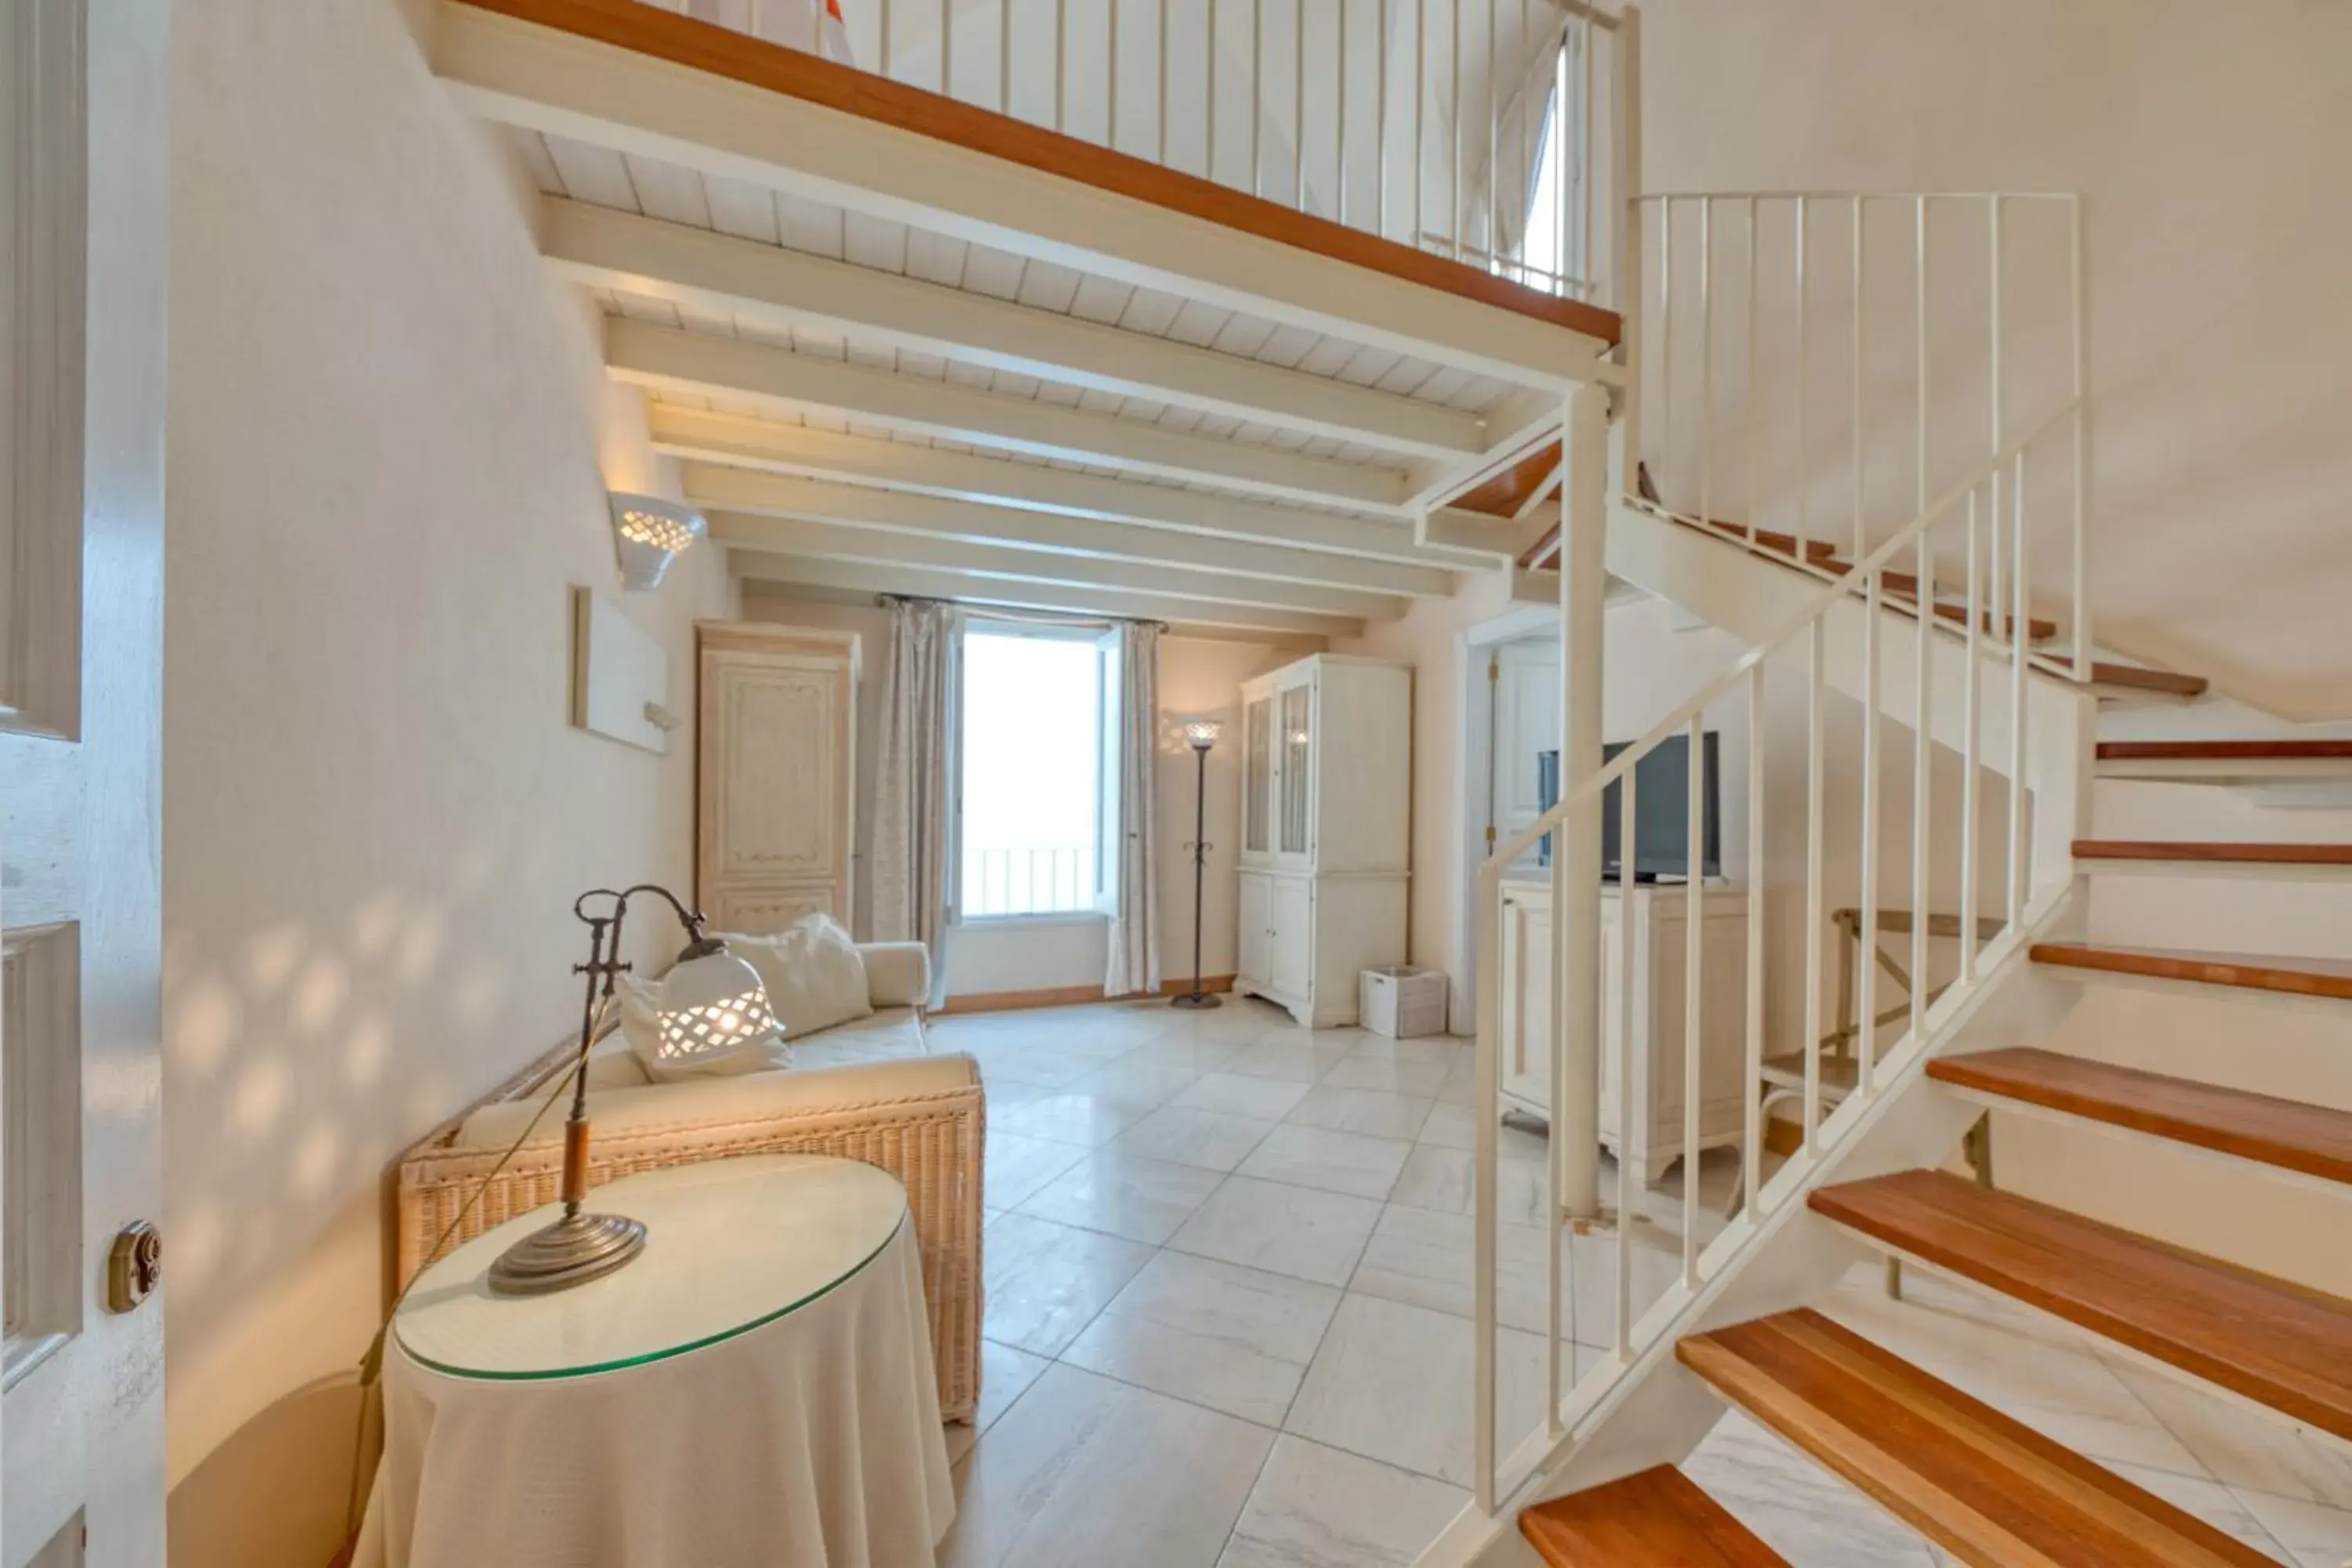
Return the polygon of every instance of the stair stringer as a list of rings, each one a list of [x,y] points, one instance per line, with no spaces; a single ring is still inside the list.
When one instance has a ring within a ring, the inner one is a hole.
[[[2032,963],[2029,950],[2037,942],[2072,940],[2084,929],[2088,897],[2079,878],[2048,890],[2017,930],[1987,945],[1978,985],[1931,1008],[1924,1041],[1897,1040],[1881,1063],[1883,1091],[1869,1102],[1851,1101],[1823,1121],[1819,1159],[1794,1158],[1764,1187],[1764,1218],[1736,1222],[1708,1247],[1700,1266],[1706,1280],[1696,1294],[1672,1289],[1643,1319],[1634,1337],[1638,1351],[1628,1371],[1593,1399],[1583,1385],[1568,1397],[1567,1436],[1491,1519],[1467,1508],[1417,1561],[1417,1568],[1542,1568],[1516,1531],[1517,1515],[1527,1507],[1689,1458],[1727,1411],[1723,1401],[1677,1362],[1675,1345],[1685,1336],[1802,1306],[1818,1306],[1853,1266],[1874,1255],[1866,1244],[1811,1212],[1804,1200],[1817,1187],[1947,1163],[1981,1110],[1925,1077],[1926,1063],[1936,1056],[2045,1043],[2082,997],[2082,989]]]
[[[1777,636],[1820,597],[1824,582],[1612,495],[1606,562],[1609,573],[1751,644]],[[2097,700],[2084,688],[2043,672],[2032,670],[2026,682],[2026,781],[2055,843],[2072,837],[2076,819],[2075,791],[2087,786]],[[1879,711],[1906,728],[1915,726],[1918,625],[1915,616],[1882,606],[1879,631]],[[1934,741],[1957,752],[1964,748],[1967,727],[1965,684],[1969,656],[1965,639],[1938,631],[1930,637],[1930,718]],[[1823,623],[1824,682],[1843,695],[1861,700],[1868,609],[1859,595],[1847,595],[1830,611]],[[2007,742],[2012,709],[2012,672],[1987,637],[1979,653],[1980,763],[2004,778],[2011,770]],[[1791,655],[1801,668],[1801,646]]]

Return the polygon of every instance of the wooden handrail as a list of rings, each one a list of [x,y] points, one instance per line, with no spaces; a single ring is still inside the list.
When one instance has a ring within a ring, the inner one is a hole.
[[[1306,251],[1553,324],[1615,345],[1622,329],[1618,313],[1538,290],[1511,279],[986,109],[635,0],[458,0],[462,4],[872,121]]]

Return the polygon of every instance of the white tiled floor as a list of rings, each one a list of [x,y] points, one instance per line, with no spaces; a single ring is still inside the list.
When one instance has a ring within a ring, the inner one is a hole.
[[[1470,1464],[1470,1053],[1456,1040],[1388,1041],[1350,1029],[1309,1035],[1262,1003],[1231,1000],[1205,1015],[1146,1005],[945,1018],[933,1023],[934,1048],[977,1056],[989,1086],[986,1384],[979,1423],[950,1429],[961,1510],[940,1557],[946,1568],[1367,1568],[1411,1562],[1465,1502]],[[1901,1305],[1884,1298],[1874,1268],[1852,1280],[1830,1310],[1891,1349],[2296,1568],[2338,1568],[2352,1558],[2352,1451],[2315,1442],[2047,1327],[2014,1306],[1915,1275]],[[1801,1568],[1931,1568],[1944,1561],[1915,1534],[1752,1423],[1730,1416],[1691,1462],[1692,1475]],[[1506,1388],[1541,1387],[1548,1247],[1538,1223],[1503,1232]],[[1571,1247],[1568,1266],[1580,1365],[1610,1336],[1615,1248],[1598,1238]],[[1506,1220],[1540,1223],[1541,1143],[1508,1133],[1502,1180]],[[1678,1270],[1678,1241],[1654,1223],[1639,1229],[1636,1306],[1653,1300]],[[1524,1392],[1509,1429],[1534,1426],[1541,1395]]]

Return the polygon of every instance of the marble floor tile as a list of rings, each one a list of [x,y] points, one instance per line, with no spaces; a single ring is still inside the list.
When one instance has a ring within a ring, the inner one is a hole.
[[[1434,1102],[1425,1098],[1403,1096],[1373,1089],[1350,1089],[1325,1084],[1313,1087],[1289,1110],[1285,1119],[1295,1124],[1378,1137],[1411,1139],[1420,1136]]]
[[[1235,1176],[1229,1178],[1169,1240],[1173,1249],[1333,1286],[1343,1285],[1353,1271],[1382,1206],[1371,1200]]]
[[[1310,1127],[1285,1125],[1275,1127],[1236,1169],[1240,1175],[1375,1199],[1385,1199],[1413,1145],[1401,1140],[1371,1137]]]
[[[1840,1479],[1738,1412],[1729,1412],[1683,1468],[1689,1478],[1780,1554],[1806,1568],[1934,1568],[1937,1560],[1922,1537],[1886,1514]]]
[[[1265,1428],[1063,1364],[1051,1368],[986,1435],[960,1467],[959,1514],[938,1556],[942,1568],[1213,1568],[1275,1438]]]
[[[945,1429],[950,1464],[961,1459],[1005,1410],[1009,1409],[1052,1363],[1048,1359],[984,1338],[981,1344],[982,1375],[981,1395],[974,1420],[969,1424],[948,1423]]]
[[[1465,1318],[1473,1316],[1474,1222],[1468,1216],[1388,1204],[1349,1284],[1350,1290]],[[1536,1226],[1498,1226],[1498,1254],[1502,1266],[1496,1319],[1507,1326],[1540,1334],[1549,1322],[1549,1299],[1543,1283],[1549,1255],[1543,1231]],[[1570,1271],[1564,1257],[1563,1275]]]
[[[1475,1156],[1473,1151],[1448,1149],[1423,1142],[1414,1146],[1390,1196],[1391,1202],[1448,1213],[1470,1215],[1475,1209]],[[1514,1153],[1498,1158],[1499,1214],[1504,1224],[1540,1225],[1546,1211],[1545,1172],[1541,1158]]]
[[[1057,1355],[1151,1258],[1150,1246],[1014,1212],[987,1226],[983,1269],[986,1290],[983,1331],[988,1338],[1044,1356]]]
[[[1450,1069],[1445,1064],[1387,1059],[1356,1051],[1346,1057],[1319,1079],[1328,1087],[1373,1089],[1414,1098],[1433,1098],[1445,1081]]]
[[[1474,1327],[1469,1320],[1351,1292],[1345,1297],[1284,1425],[1285,1431],[1458,1486],[1471,1485],[1473,1456],[1472,1372],[1475,1365]],[[1502,1392],[1498,1426],[1507,1446],[1540,1424],[1545,1366],[1541,1339],[1507,1329],[1498,1331],[1499,1383]]]
[[[1383,1568],[1412,1563],[1468,1501],[1468,1493],[1458,1488],[1286,1434],[1276,1439],[1218,1568]]]
[[[1109,1147],[1115,1152],[1142,1158],[1181,1163],[1221,1173],[1236,1168],[1276,1124],[1272,1121],[1169,1104],[1155,1110],[1122,1133]]]
[[[1272,1427],[1280,1424],[1341,1296],[1337,1289],[1188,1255],[1162,1250],[1063,1354],[1063,1361]]]
[[[2107,1363],[2120,1381],[2198,1460],[2201,1470],[2234,1489],[2305,1501],[2352,1512],[2352,1448],[2326,1445],[2176,1377],[2117,1357]]]
[[[1187,1035],[1170,1035],[1147,1042],[1112,1065],[1121,1068],[1154,1067],[1180,1069],[1195,1076],[1224,1069],[1226,1063],[1248,1048],[1245,1042],[1220,1037],[1197,1037]]]
[[[1223,1059],[1217,1069],[1228,1073],[1310,1085],[1316,1083],[1345,1059],[1349,1049],[1341,1045],[1260,1040],[1237,1048]]]
[[[1441,1036],[1401,1039],[1370,1034],[1358,1043],[1350,1054],[1360,1058],[1430,1064],[1449,1068],[1454,1060],[1475,1048],[1473,1044]]]
[[[1070,1085],[1072,1091],[1156,1107],[1171,1100],[1199,1079],[1202,1074],[1192,1067],[1172,1065],[1148,1057],[1154,1047],[1145,1047],[1110,1062]]]
[[[1078,1091],[1075,1087],[1061,1089],[1000,1110],[991,1100],[991,1131],[1089,1148],[1105,1144],[1155,1109],[1152,1103],[1143,1099]]]
[[[968,1038],[954,1043],[951,1049],[971,1055],[980,1064],[983,1083],[1019,1082],[1054,1089],[1064,1088],[1103,1066],[1099,1059],[1021,1040]],[[935,1040],[935,1049],[944,1047],[948,1043]]]
[[[1201,1077],[1169,1103],[1180,1107],[1268,1121],[1280,1121],[1308,1093],[1307,1086],[1288,1081],[1233,1073],[1213,1073]]]
[[[1444,1147],[1467,1150],[1475,1148],[1477,1121],[1475,1114],[1469,1106],[1439,1102],[1434,1104],[1416,1136],[1418,1141]]]
[[[1026,1215],[1156,1246],[1166,1242],[1223,1180],[1221,1173],[1193,1165],[1148,1159],[1115,1148],[1097,1152],[1041,1188],[1017,1211]]]
[[[2301,1568],[2338,1568],[2352,1561],[2352,1512],[2326,1507],[2305,1500],[2275,1496],[2247,1489],[2235,1489],[2234,1499],[2257,1526]]]
[[[1049,1181],[1066,1172],[1085,1156],[1085,1149],[1066,1142],[1052,1142],[992,1130],[986,1141],[984,1171],[985,1202],[990,1207],[1007,1208],[1015,1207]]]
[[[1435,1092],[1435,1098],[1440,1103],[1470,1106],[1474,1100],[1475,1083],[1475,1059],[1460,1059],[1447,1068],[1445,1078]]]

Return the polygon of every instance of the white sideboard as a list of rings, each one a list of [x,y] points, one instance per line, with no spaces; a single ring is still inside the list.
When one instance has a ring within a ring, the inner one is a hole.
[[[1688,898],[1683,886],[1612,885],[1602,889],[1601,944],[1602,997],[1600,1120],[1603,1144],[1621,1158],[1632,1158],[1645,1183],[1654,1184],[1684,1152],[1685,966]],[[1746,963],[1747,896],[1744,889],[1709,886],[1701,897],[1700,1148],[1738,1143],[1744,1125]],[[1555,959],[1551,888],[1549,879],[1505,883],[1502,910],[1501,1089],[1508,1100],[1542,1117],[1550,1115],[1551,978]],[[1620,1131],[1620,1077],[1629,1058],[1634,1065],[1631,1139]],[[1631,1053],[1622,1007],[1628,942],[1632,950]]]
[[[1410,841],[1411,668],[1387,661],[1319,654],[1296,662],[1244,685],[1242,738],[1244,786],[1236,991],[1273,1000],[1311,1028],[1357,1022],[1360,971],[1406,958]]]

